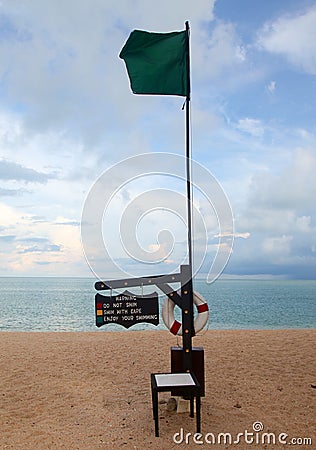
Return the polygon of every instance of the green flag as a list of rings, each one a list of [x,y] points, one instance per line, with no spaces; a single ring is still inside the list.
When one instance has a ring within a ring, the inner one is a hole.
[[[154,33],[138,30],[134,30],[130,35],[119,55],[125,62],[129,77],[132,91],[136,94],[150,94],[187,96],[187,84],[186,31],[165,33]]]

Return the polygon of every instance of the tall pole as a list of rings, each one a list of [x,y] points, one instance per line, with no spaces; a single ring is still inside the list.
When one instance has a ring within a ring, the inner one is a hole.
[[[185,22],[186,32],[186,104],[186,163],[186,177],[187,199],[187,221],[188,243],[188,254],[189,264],[186,266],[181,266],[181,272],[185,282],[181,284],[181,296],[183,304],[182,311],[182,336],[183,350],[182,367],[184,372],[190,372],[193,370],[192,357],[192,338],[195,334],[194,325],[193,296],[193,282],[192,278],[193,274],[192,263],[193,263],[192,252],[192,209],[191,186],[191,177],[190,173],[191,167],[190,142],[190,97],[191,93],[190,78],[190,57],[189,34],[189,23]]]
[[[192,274],[192,266],[193,262],[192,251],[192,209],[191,186],[191,177],[190,173],[191,169],[190,138],[190,100],[191,94],[190,71],[190,51],[189,34],[190,32],[189,23],[188,20],[185,24],[186,28],[186,84],[187,82],[186,91],[186,167],[187,189],[187,200],[188,242],[188,254],[189,264]]]

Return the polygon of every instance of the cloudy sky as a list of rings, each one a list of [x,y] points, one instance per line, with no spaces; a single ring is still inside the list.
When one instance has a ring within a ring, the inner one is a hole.
[[[65,0],[61,2],[45,0],[0,0],[0,276],[92,276],[82,248],[80,225],[85,201],[96,181],[116,164],[136,155],[158,152],[184,155],[184,128],[183,97],[134,96],[130,91],[124,63],[117,56],[133,28],[161,32],[183,30],[185,20],[189,20],[191,29],[192,101],[192,154],[195,161],[210,171],[229,199],[234,220],[235,236],[233,250],[224,275],[279,276],[290,278],[316,278],[316,0],[233,0],[161,0],[157,2],[141,0]],[[110,248],[109,255],[128,271],[129,265],[137,266],[133,252],[124,247],[124,239],[118,233],[121,218],[131,205],[147,204],[148,214],[142,210],[137,239],[144,250],[157,256],[166,274],[184,260],[186,233],[182,213],[163,208],[158,199],[150,212],[150,205],[162,186],[178,195],[185,194],[182,180],[170,172],[168,177],[143,175],[131,180],[127,162],[124,167],[124,184],[114,194],[102,222],[104,240]],[[195,213],[204,223],[204,259],[199,271],[200,276],[207,272],[215,250],[223,244],[217,241],[220,231],[213,219],[220,213],[211,211],[196,186]],[[200,251],[200,230],[197,223],[194,247],[197,258]],[[159,229],[170,229],[175,240],[170,254],[170,234],[162,233],[158,242]],[[156,273],[151,260],[146,273]],[[151,199],[139,196],[153,190]],[[102,262],[105,274],[108,261]],[[171,200],[178,205],[178,197]]]

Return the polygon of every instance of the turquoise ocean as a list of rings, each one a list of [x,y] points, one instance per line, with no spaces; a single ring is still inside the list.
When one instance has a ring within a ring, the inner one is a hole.
[[[194,289],[204,296],[209,305],[210,312],[209,329],[275,329],[298,328],[316,328],[316,280],[226,280],[219,279],[212,284],[208,284],[201,280],[195,280]],[[97,280],[85,278],[47,278],[1,277],[0,282],[0,331],[125,331],[122,326],[111,324],[104,326],[99,329],[95,326],[94,295],[95,296],[94,284]],[[160,308],[160,322],[158,326],[144,323],[132,326],[129,330],[158,329],[165,329],[161,314],[161,305],[165,297],[161,294],[159,298]],[[131,290],[140,295],[140,291]]]

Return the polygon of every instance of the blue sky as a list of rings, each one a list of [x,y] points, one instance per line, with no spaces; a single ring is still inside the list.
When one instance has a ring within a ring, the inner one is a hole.
[[[316,270],[316,46],[316,2],[308,0],[255,1],[251,0],[180,0],[153,2],[142,0],[67,0],[63,2],[2,0],[0,8],[0,276],[91,276],[82,248],[80,229],[81,214],[89,191],[99,177],[120,161],[138,154],[158,152],[184,154],[184,129],[183,98],[172,97],[138,96],[131,94],[124,64],[118,55],[132,29],[165,32],[183,29],[185,20],[189,20],[191,28],[192,102],[192,158],[209,170],[226,194],[232,209],[235,233],[234,244],[224,276],[315,278]],[[163,186],[179,193],[184,192],[181,182],[171,177],[146,176],[126,183],[111,200],[110,216],[104,218],[103,235],[111,249],[111,258],[116,259],[122,267],[143,270],[126,252],[117,231],[124,212],[140,194]],[[158,230],[169,227],[175,239],[174,253],[163,254],[164,244],[161,240],[159,272],[173,270],[185,257],[186,230],[180,214],[175,221],[171,211],[159,209],[142,216],[144,220],[139,226],[139,243],[147,251],[156,251]],[[220,232],[213,213],[196,188],[194,209],[205,225],[207,243],[205,260],[199,269],[199,277],[208,272],[214,252],[221,244],[215,241]],[[198,259],[200,250],[198,231],[194,248]],[[156,273],[153,263],[147,265],[146,273]],[[103,270],[106,274],[107,261],[103,261]]]

